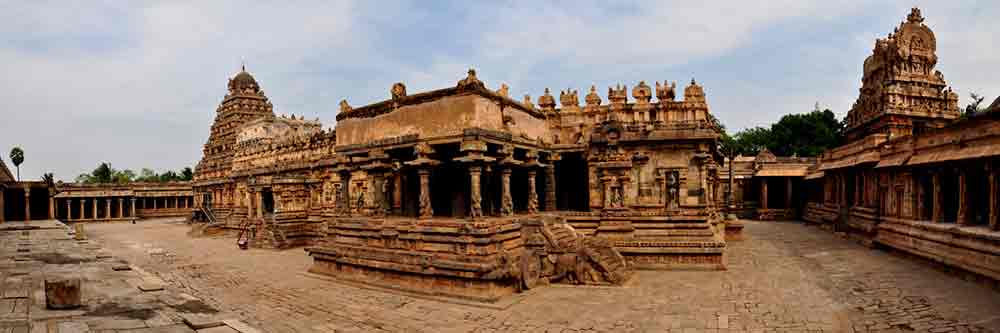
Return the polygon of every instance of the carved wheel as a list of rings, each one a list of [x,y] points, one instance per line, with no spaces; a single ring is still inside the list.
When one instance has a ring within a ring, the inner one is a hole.
[[[541,271],[541,264],[538,257],[537,257],[531,253],[526,253],[520,257],[520,267],[523,286],[528,291],[538,285]]]

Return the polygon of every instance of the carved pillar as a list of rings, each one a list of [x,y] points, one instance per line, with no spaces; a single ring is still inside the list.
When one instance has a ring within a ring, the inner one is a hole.
[[[118,200],[118,218],[122,218],[124,217],[123,212],[124,214],[123,204],[124,206],[124,198],[119,197]]]
[[[393,213],[398,215],[402,215],[402,202],[403,185],[402,176],[401,172],[397,171],[393,176],[393,184],[392,207]]]
[[[158,204],[159,198],[154,198],[156,197],[152,198],[153,204],[153,210],[158,209]]]
[[[55,219],[55,207],[56,205],[54,197],[53,198],[50,194],[49,199],[48,208],[48,219],[53,220],[51,219]]]
[[[547,211],[556,211],[556,182],[554,164],[549,164],[545,169],[546,185],[545,189],[546,193],[545,205],[544,210]]]
[[[991,166],[988,179],[989,183],[988,189],[989,193],[989,212],[988,219],[991,230],[1000,230],[1000,204],[1000,184],[998,184],[999,179],[998,174],[998,170],[996,166]]]
[[[932,178],[933,192],[932,222],[943,222],[943,193],[941,190],[941,176],[939,170],[935,170]]]
[[[134,218],[135,217],[137,216],[136,205],[136,198],[132,197],[134,198],[130,198],[130,212],[129,216]]]
[[[84,203],[85,199],[83,198],[79,198],[79,220],[83,220],[85,217],[85,210]]]
[[[602,185],[603,192],[602,190],[603,198],[603,208],[608,209],[613,207],[612,200],[613,196],[612,189],[613,177],[605,175],[600,178]]]
[[[95,220],[99,219],[98,218],[98,197],[97,199],[96,197],[92,199],[92,218]]]
[[[31,188],[28,187],[24,188],[25,196],[25,221],[29,221],[31,220],[30,199],[30,189]]]
[[[924,199],[926,189],[922,181],[920,181],[921,177],[917,176],[913,177],[914,185],[916,188],[916,211],[914,215],[917,220],[926,220],[925,211],[926,204]]]
[[[341,202],[338,206],[342,214],[347,214],[348,216],[351,212],[350,185],[350,180],[351,176],[349,171],[341,172],[341,178],[340,176],[341,184]]]
[[[512,197],[510,189],[510,179],[512,171],[509,167],[505,167],[502,171],[502,182],[501,213],[502,216],[509,216],[513,215],[513,206]]]
[[[538,197],[536,189],[536,171],[532,169],[528,171],[528,214],[534,214],[538,213]]]
[[[258,218],[262,218],[263,216],[262,193],[261,191],[257,191],[255,196],[256,216]]]
[[[106,198],[106,204],[105,219],[111,220],[111,200],[110,198]]]
[[[426,219],[433,217],[433,208],[431,202],[431,196],[429,182],[430,170],[425,168],[418,171],[420,187],[419,204],[420,207],[419,218]]]
[[[470,207],[469,217],[474,218],[480,218],[483,216],[482,207],[482,199],[480,191],[480,179],[482,168],[477,165],[469,167],[471,204]]]
[[[385,191],[383,191],[383,187],[385,180],[383,173],[373,169],[368,171],[368,176],[370,185],[369,192],[369,198],[371,198],[369,210],[369,214],[373,216],[380,216],[384,214]]]
[[[247,210],[246,213],[247,218],[249,218],[253,217],[253,213],[252,190],[248,188],[245,194],[245,201]]]
[[[768,182],[766,177],[762,177],[761,180],[761,208],[764,209],[768,209],[768,187],[767,189]]]
[[[73,219],[71,212],[71,199],[69,198],[65,198],[67,199],[64,199],[66,206],[66,212],[65,217],[67,221]],[[2,221],[2,217],[0,217],[0,221]]]
[[[961,225],[965,225],[969,223],[968,218],[968,213],[969,203],[967,191],[968,187],[966,183],[967,173],[964,168],[959,168],[958,173],[958,200],[957,224]]]
[[[862,177],[860,172],[855,172],[854,175],[855,190],[853,194],[853,202],[855,206],[862,206],[861,201],[862,186],[861,185],[862,181]]]
[[[791,209],[793,208],[792,204],[793,200],[793,185],[792,178],[790,177],[786,177],[786,184],[785,209]]]

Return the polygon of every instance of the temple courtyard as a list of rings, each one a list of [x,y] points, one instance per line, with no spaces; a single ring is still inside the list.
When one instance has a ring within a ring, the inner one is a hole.
[[[127,261],[135,268],[163,281],[167,292],[200,300],[207,306],[233,316],[254,327],[271,332],[608,332],[873,332],[878,331],[981,332],[1000,331],[1000,292],[983,282],[968,281],[955,273],[944,272],[931,263],[863,246],[838,235],[798,222],[745,222],[746,240],[729,242],[725,260],[727,271],[638,271],[633,279],[621,287],[551,285],[513,296],[491,305],[390,292],[331,281],[329,277],[306,273],[313,260],[301,249],[279,250],[255,249],[239,250],[233,237],[191,237],[191,227],[181,219],[161,219],[127,223],[88,224],[87,237],[110,255]]]

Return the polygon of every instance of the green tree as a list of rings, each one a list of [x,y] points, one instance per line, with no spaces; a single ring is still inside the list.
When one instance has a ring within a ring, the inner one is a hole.
[[[92,177],[91,182],[96,183],[111,183],[112,181],[113,169],[111,168],[109,163],[105,162],[99,165],[96,169],[92,171],[91,175]]]
[[[10,151],[10,157],[17,170],[17,180],[20,181],[20,177],[19,166],[23,163],[24,159],[24,151],[20,147],[16,146]]]
[[[151,169],[146,168],[142,168],[139,175],[136,179],[136,181],[141,182],[157,182],[159,178],[155,171]]]
[[[189,181],[193,180],[193,171],[190,167],[186,167],[181,171],[180,176],[181,176],[180,180],[185,181]]]
[[[737,133],[732,136],[731,148],[739,154],[747,156],[758,154],[765,147],[777,156],[797,156],[810,157],[819,155],[826,150],[837,146],[842,143],[844,131],[844,125],[829,109],[821,111],[817,109],[809,113],[784,115],[779,121],[768,128],[762,127],[750,128]]]
[[[968,104],[967,104],[964,110],[960,110],[962,118],[974,115],[983,111],[984,111],[985,107],[981,107],[982,102],[984,101],[985,97],[973,92],[974,93],[970,93],[970,98],[973,100]]]
[[[127,184],[133,182],[136,177],[135,172],[129,169],[123,170],[113,170],[113,174],[112,179],[113,182],[119,184]]]

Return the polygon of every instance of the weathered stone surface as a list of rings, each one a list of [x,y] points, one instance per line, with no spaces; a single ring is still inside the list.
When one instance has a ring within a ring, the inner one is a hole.
[[[53,309],[73,309],[81,306],[82,302],[82,297],[81,278],[67,275],[46,276],[44,284],[46,308]]]

